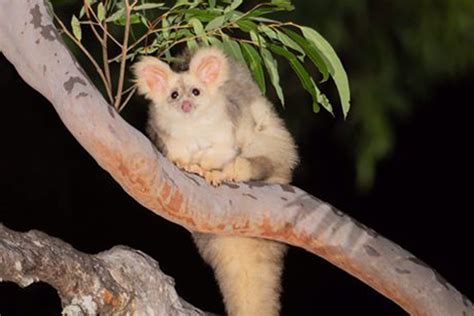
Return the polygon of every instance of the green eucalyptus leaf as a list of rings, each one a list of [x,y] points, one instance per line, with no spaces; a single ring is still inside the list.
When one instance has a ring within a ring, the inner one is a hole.
[[[221,15],[216,17],[212,20],[206,25],[205,30],[208,31],[213,30],[222,26],[226,21],[226,15]]]
[[[287,11],[291,11],[294,10],[294,6],[292,5],[291,1],[285,0],[272,0],[271,3],[272,4],[278,6],[278,7],[283,9]]]
[[[273,56],[270,51],[262,47],[261,52],[262,56],[271,82],[275,90],[280,101],[283,106],[285,105],[284,100],[284,96],[283,91],[280,84],[280,80],[278,70],[278,65],[276,60]]]
[[[270,50],[279,55],[285,57],[289,61],[290,65],[297,75],[299,79],[302,84],[304,89],[310,93],[313,99],[313,111],[318,113],[319,109],[318,101],[318,93],[315,88],[314,82],[304,67],[295,55],[286,49],[274,44],[269,45]]]
[[[245,43],[241,43],[242,52],[247,63],[250,69],[254,79],[262,92],[265,93],[266,91],[265,83],[265,79],[262,64],[262,59],[260,55],[256,49],[252,45]]]
[[[209,7],[212,9],[215,8],[216,4],[216,0],[208,0]]]
[[[223,37],[223,48],[226,53],[231,56],[238,61],[245,63],[246,62],[243,56],[240,46],[236,41],[232,40],[227,37]]]
[[[325,109],[331,114],[334,116],[333,108],[329,100],[326,96],[326,95],[321,92],[312,78],[311,79],[312,83],[317,93],[317,102],[321,105],[322,105],[324,109]]]
[[[336,85],[340,98],[343,114],[346,118],[350,107],[350,92],[348,79],[345,71],[340,60],[331,45],[316,31],[308,27],[300,27],[304,37],[312,42],[315,46],[319,48],[321,52],[328,62],[332,69],[329,70],[332,77]]]
[[[101,22],[105,19],[106,13],[106,11],[103,3],[101,1],[97,7],[97,15],[99,22]]]
[[[82,32],[80,23],[78,19],[75,15],[73,15],[71,21],[71,26],[74,37],[79,41],[81,41],[82,37]]]
[[[125,9],[121,8],[123,9],[120,9],[115,12],[106,19],[106,22],[115,22],[119,20],[120,18],[124,18],[125,13]]]
[[[329,77],[329,73],[328,68],[320,50],[316,48],[313,44],[303,37],[295,32],[291,30],[287,29],[282,30],[295,42],[301,47],[302,47],[306,54],[317,67],[323,76],[323,81],[326,81]]]
[[[162,35],[165,40],[169,38],[169,18],[167,17],[162,19]]]
[[[287,47],[288,47],[295,50],[301,54],[299,55],[304,57],[306,54],[303,48],[297,43],[284,33],[278,30],[277,31],[277,37],[279,41]]]
[[[191,8],[193,9],[181,10],[177,10],[177,12],[181,12],[185,14],[186,18],[186,20],[188,20],[193,17],[199,18],[198,19],[202,22],[209,22],[216,18],[216,17],[223,16],[218,12],[209,10],[205,10],[196,8]]]
[[[230,6],[227,7],[224,11],[225,13],[233,11],[236,9],[242,4],[243,0],[233,0]]]
[[[213,36],[209,36],[208,38],[207,36],[207,39],[210,45],[218,47],[222,49],[223,47],[223,43],[217,38]]]
[[[135,13],[137,14],[131,14],[130,19],[130,25],[142,23],[140,18],[141,14]],[[121,25],[122,26],[126,25],[126,18],[127,17],[124,16],[120,17],[116,20],[113,22],[117,25]]]
[[[253,43],[254,43],[259,46],[264,46],[265,42],[266,42],[264,38],[261,36],[259,36],[255,30],[251,30],[249,33],[251,39]]]
[[[247,19],[240,19],[235,22],[240,29],[245,32],[250,32],[250,31],[258,29],[258,25],[255,23]]]
[[[191,18],[189,21],[189,22],[192,26],[196,35],[202,35],[204,32],[204,28],[201,22],[196,18]]]
[[[81,7],[79,15],[79,18],[81,18],[85,15],[86,9],[84,5],[83,7]]]
[[[133,7],[133,10],[137,10],[135,11],[142,10],[146,10],[159,8],[164,6],[166,4],[162,3],[146,3]]]
[[[186,43],[189,50],[193,51],[197,49],[199,45],[198,45],[196,40],[195,39],[191,39],[186,42]]]

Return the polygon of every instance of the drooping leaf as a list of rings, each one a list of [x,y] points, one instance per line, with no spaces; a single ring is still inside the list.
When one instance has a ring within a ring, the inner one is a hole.
[[[223,47],[223,43],[217,38],[213,36],[209,36],[208,38],[207,36],[207,39],[210,45],[218,47],[222,49]]]
[[[331,114],[334,116],[333,108],[329,100],[326,96],[327,95],[323,94],[317,86],[313,79],[311,78],[312,83],[317,93],[317,100],[318,104],[319,104]]]
[[[186,43],[189,50],[192,51],[196,50],[198,47],[197,41],[194,39],[189,39]]]
[[[304,57],[306,53],[305,52],[303,48],[297,43],[284,33],[278,30],[277,31],[277,37],[280,42],[286,46],[299,52],[301,57]]]
[[[345,71],[340,60],[331,45],[316,31],[308,27],[300,27],[304,37],[311,41],[316,47],[318,47],[330,65],[331,66],[330,73],[336,85],[340,98],[343,114],[346,118],[350,107],[350,92],[348,79]]]
[[[245,43],[241,43],[242,52],[247,63],[250,69],[254,79],[262,92],[264,93],[266,92],[264,72],[263,73],[262,61],[261,57],[256,49],[252,45]]]
[[[325,61],[322,56],[322,54],[313,44],[303,37],[295,32],[291,30],[287,29],[282,30],[295,42],[301,47],[303,48],[306,54],[317,67],[323,76],[323,81],[327,80],[329,76],[328,68]]]
[[[269,45],[270,50],[279,55],[285,57],[289,61],[290,65],[297,75],[299,79],[302,84],[304,89],[310,93],[313,99],[313,111],[318,113],[319,109],[318,101],[318,94],[315,88],[314,82],[309,74],[301,63],[295,55],[286,49],[274,44]]]
[[[305,56],[305,52],[303,48],[301,47],[294,41],[288,36],[284,33],[278,30],[269,27],[263,24],[259,26],[259,30],[263,33],[268,37],[274,40],[276,40],[280,42],[287,47],[288,47],[299,52],[300,56],[304,57]]]
[[[261,51],[262,56],[271,82],[280,101],[283,106],[285,105],[284,100],[284,96],[282,88],[281,88],[277,62],[269,50],[262,48]]]
[[[73,15],[71,21],[71,26],[74,37],[79,41],[81,41],[82,37],[82,32],[80,23],[78,19],[75,15]]]
[[[236,41],[230,39],[226,36],[224,37],[223,38],[223,48],[226,53],[231,56],[235,59],[241,62],[245,62],[240,46]]]
[[[191,18],[189,21],[189,22],[192,26],[196,35],[203,35],[204,31],[204,28],[201,22],[196,18]]]

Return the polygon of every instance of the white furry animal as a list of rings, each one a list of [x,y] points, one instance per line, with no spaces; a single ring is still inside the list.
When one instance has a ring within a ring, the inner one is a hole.
[[[245,66],[230,58],[217,48],[200,48],[183,63],[180,72],[173,71],[169,65],[153,57],[145,57],[133,66],[138,91],[152,101],[149,116],[149,130],[151,137],[166,157],[182,169],[199,174],[213,185],[218,185],[224,181],[239,181],[258,180],[270,183],[289,183],[298,160],[296,147],[292,138],[271,104],[262,94]],[[285,249],[284,245],[276,242],[252,238],[195,234],[194,239],[203,257],[213,268],[223,295],[228,314],[232,316],[267,316],[278,315],[280,306],[279,302],[282,261]]]

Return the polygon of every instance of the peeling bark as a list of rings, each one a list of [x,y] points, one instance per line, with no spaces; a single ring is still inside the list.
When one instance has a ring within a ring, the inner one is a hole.
[[[0,280],[15,282],[21,286],[26,287],[34,282],[42,281],[48,283],[57,290],[63,304],[63,312],[67,315],[110,315],[114,314],[123,315],[156,315],[191,316],[208,315],[193,307],[178,296],[174,288],[174,280],[162,273],[157,262],[142,252],[122,246],[115,247],[110,250],[94,255],[85,254],[72,248],[69,244],[40,232],[36,231],[31,231],[27,233],[20,233],[12,231],[0,224]]]
[[[260,237],[276,240],[300,247],[320,256],[363,281],[398,304],[412,315],[447,315],[474,316],[474,309],[472,303],[441,277],[438,273],[403,249],[330,205],[321,201],[298,188],[286,185],[264,185],[260,183],[227,184],[216,188],[210,187],[199,177],[181,172],[162,156],[146,137],[125,122],[103,98],[71,55],[58,35],[42,0],[0,0],[0,49],[14,65],[24,80],[46,97],[52,104],[71,133],[96,160],[133,198],[152,211],[175,223],[194,231]]]

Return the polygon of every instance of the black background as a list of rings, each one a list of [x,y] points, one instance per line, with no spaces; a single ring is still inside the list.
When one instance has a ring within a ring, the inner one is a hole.
[[[472,120],[470,114],[474,76],[439,83],[411,119],[397,127],[397,140],[394,153],[379,166],[374,190],[363,196],[354,190],[354,163],[339,143],[334,131],[335,121],[325,114],[313,115],[309,110],[289,106],[285,112],[289,116],[298,113],[307,129],[297,137],[303,162],[296,173],[294,184],[312,194],[329,202],[408,250],[436,269],[450,282],[470,299],[474,299],[474,260],[472,256],[473,229],[471,217],[472,171]],[[8,227],[20,231],[36,229],[65,240],[81,251],[96,253],[120,244],[141,250],[158,260],[164,272],[175,278],[178,291],[181,296],[201,309],[223,313],[223,307],[210,269],[203,263],[184,229],[166,221],[140,206],[121,189],[104,170],[97,165],[66,129],[48,101],[24,83],[10,63],[1,55],[0,60],[1,122],[0,127],[0,221]],[[319,258],[302,250],[292,248],[287,257],[284,279],[283,315],[345,315],[349,312],[354,315],[405,315],[400,308],[359,281]],[[54,289],[44,284],[34,284],[23,290],[11,283],[0,283],[0,312],[1,316],[22,315],[60,315],[60,303]],[[145,106],[137,102],[135,110],[125,114],[126,119],[139,129],[144,129]]]

